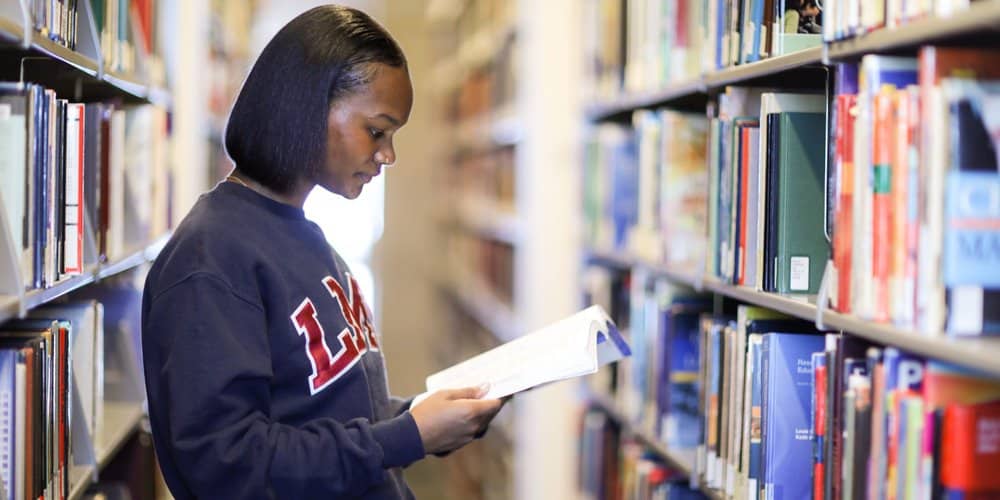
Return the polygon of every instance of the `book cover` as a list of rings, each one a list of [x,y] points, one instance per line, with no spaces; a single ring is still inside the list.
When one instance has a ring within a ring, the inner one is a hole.
[[[837,172],[837,190],[832,249],[836,274],[836,292],[833,306],[837,311],[847,313],[851,312],[852,296],[852,252],[854,188],[854,127],[856,119],[857,94],[838,94],[835,99],[835,111],[837,120],[835,150],[835,164]]]
[[[871,225],[873,254],[872,259],[873,320],[885,323],[889,318],[889,301],[890,263],[891,253],[897,242],[893,240],[893,219],[895,215],[892,206],[894,134],[895,126],[894,104],[897,89],[889,85],[885,85],[874,95],[874,105],[872,145],[872,221]]]
[[[777,291],[781,293],[817,294],[825,264],[829,258],[829,242],[826,237],[824,220],[825,180],[825,113],[786,113],[781,115],[779,147],[779,172],[780,185],[777,195],[778,199],[776,265],[775,274]]]
[[[825,353],[821,351],[812,353],[813,372],[812,393],[812,411],[813,445],[812,464],[813,468],[812,479],[812,500],[824,500],[824,489],[825,475],[824,450],[827,433],[826,425],[828,378]]]
[[[866,319],[874,319],[878,310],[876,296],[884,289],[880,285],[887,281],[877,278],[875,265],[879,265],[878,273],[887,274],[887,270],[882,269],[885,263],[884,233],[876,232],[886,223],[876,221],[884,221],[886,212],[884,204],[885,193],[879,193],[879,210],[876,211],[876,188],[887,190],[882,184],[876,185],[876,180],[889,180],[876,178],[875,161],[876,145],[882,145],[872,140],[879,122],[876,110],[876,97],[886,89],[901,88],[916,82],[916,60],[912,58],[875,55],[868,55],[863,58],[859,72],[858,112],[855,127],[854,156],[854,187],[852,269],[856,279],[852,279],[852,313]]]
[[[854,413],[855,419],[852,426],[848,427],[853,443],[852,459],[846,462],[852,471],[851,490],[845,485],[843,491],[850,491],[852,498],[864,498],[868,482],[867,468],[871,443],[871,383],[870,370],[866,375],[854,374],[849,377],[849,389],[854,395]]]
[[[946,332],[952,335],[1000,335],[1000,209],[994,201],[1000,194],[1000,80],[984,81],[944,79],[942,85],[949,107],[949,128],[951,145],[950,166],[946,177],[945,232],[943,255],[943,276],[946,289]]]
[[[8,237],[13,244],[16,257],[23,260],[23,253],[29,237],[26,189],[29,162],[28,121],[30,99],[28,89],[20,85],[0,83],[0,148],[3,152],[0,156],[0,176],[4,181],[0,186],[0,199],[3,203],[2,208],[6,216],[9,233]]]
[[[919,212],[920,228],[918,264],[917,321],[920,329],[927,332],[942,332],[946,322],[946,303],[942,254],[945,241],[944,220],[946,191],[939,188],[927,190],[926,186],[944,186],[947,182],[946,177],[950,169],[950,135],[948,125],[949,110],[940,85],[942,80],[949,77],[992,79],[1000,78],[1000,65],[996,64],[993,52],[987,49],[926,46],[921,48],[919,55],[920,114],[922,125],[926,132],[921,134],[920,145],[921,157],[919,173],[921,187]]]
[[[812,488],[810,476],[812,449],[812,437],[810,433],[812,360],[812,353],[823,349],[824,337],[795,334],[770,333],[763,336],[762,354],[764,393],[763,413],[764,417],[764,447],[763,478],[766,497],[777,500],[809,498]]]
[[[777,249],[779,237],[778,224],[778,217],[780,194],[780,147],[781,125],[780,114],[773,113],[766,116],[767,131],[762,129],[762,134],[766,134],[766,158],[764,166],[766,184],[763,232],[764,236],[762,269],[763,273],[763,283],[762,290],[766,292],[774,292],[778,290],[776,281],[777,255]]]
[[[1000,495],[1000,474],[995,473],[1000,469],[1000,400],[988,403],[950,405],[944,410],[941,453],[941,480],[943,487],[951,494],[959,494],[966,498],[988,498]]]
[[[709,310],[709,304],[705,302],[684,302],[672,304],[665,314],[665,328],[664,347],[661,351],[664,358],[664,376],[658,381],[658,397],[662,421],[662,427],[660,434],[670,449],[686,449],[695,447],[699,442],[698,388],[699,352],[698,340],[700,315]]]
[[[903,417],[900,403],[905,396],[922,392],[925,361],[918,357],[902,352],[895,348],[890,347],[883,350],[883,359],[885,374],[885,399],[883,410],[885,437],[883,446],[886,450],[885,465],[883,471],[886,484],[885,494],[895,499],[900,494],[898,490],[899,476],[902,472],[899,467],[900,429]]]

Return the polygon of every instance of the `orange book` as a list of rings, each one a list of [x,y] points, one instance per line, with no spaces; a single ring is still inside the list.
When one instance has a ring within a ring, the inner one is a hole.
[[[835,159],[839,173],[839,193],[836,201],[833,249],[834,266],[837,273],[837,287],[835,303],[835,310],[844,313],[849,313],[851,308],[852,240],[852,215],[854,184],[854,128],[856,117],[857,95],[851,94],[836,95],[836,120]]]
[[[894,97],[897,92],[893,86],[887,85],[882,87],[874,99],[874,134],[872,143],[873,155],[873,197],[872,252],[874,295],[874,320],[886,322],[889,318],[889,284],[892,241],[892,227],[893,215],[892,196],[893,134],[894,126],[893,105]]]
[[[893,93],[892,99],[893,117],[892,121],[891,160],[890,176],[891,180],[891,201],[889,247],[889,291],[891,317],[895,322],[903,313],[903,303],[904,299],[903,286],[907,251],[906,242],[907,204],[909,191],[907,187],[909,178],[909,101],[907,91],[900,90]]]

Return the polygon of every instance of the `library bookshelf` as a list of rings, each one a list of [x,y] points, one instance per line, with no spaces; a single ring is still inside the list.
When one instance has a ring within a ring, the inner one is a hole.
[[[52,98],[85,104],[108,103],[109,110],[155,109],[158,114],[173,106],[172,94],[164,87],[158,58],[137,50],[134,61],[110,58],[102,43],[102,34],[93,9],[99,2],[73,2],[79,10],[71,11],[69,2],[52,2],[52,9],[64,20],[59,38],[39,31],[27,2],[5,1],[0,2],[0,80],[35,85],[55,92]],[[18,255],[23,242],[13,240],[13,215],[5,203],[0,209],[0,244],[4,249],[0,265],[0,330],[27,318],[44,318],[46,308],[67,308],[66,298],[70,298],[69,308],[93,301],[74,298],[81,294],[88,295],[105,281],[115,281],[130,272],[139,270],[156,258],[170,236],[165,186],[157,174],[170,175],[163,143],[157,142],[155,149],[130,149],[130,154],[141,154],[142,168],[150,177],[140,182],[134,172],[132,182],[162,191],[136,191],[142,195],[119,207],[124,212],[142,208],[150,214],[137,229],[105,249],[97,243],[103,238],[89,212],[81,222],[80,270],[65,273],[62,266],[40,286],[28,285],[35,264],[25,265]],[[68,393],[66,404],[77,407],[66,429],[69,457],[64,458],[69,488],[60,493],[71,500],[81,498],[139,429],[145,416],[144,395],[137,354],[132,339],[120,332],[99,333],[105,351],[89,367],[100,374],[79,373],[74,362],[67,386],[59,386]],[[103,386],[97,394],[104,394],[100,412],[91,412],[79,381],[90,378]],[[129,36],[104,45],[124,43],[138,44],[138,38],[149,35],[134,25]],[[93,328],[104,332],[99,320],[91,326],[72,325],[74,338]],[[162,140],[166,127],[149,129],[150,136]],[[133,14],[124,14],[115,22],[138,23]],[[124,213],[110,213],[109,220],[124,221]],[[85,164],[82,150],[79,162],[81,182]],[[53,161],[56,169],[66,169],[62,159]],[[54,136],[51,141],[69,140],[67,136]],[[111,175],[118,174],[117,167],[109,167]],[[85,422],[98,414],[98,422]],[[0,154],[15,155],[15,149]],[[61,198],[48,201],[56,205]],[[33,171],[20,178],[34,176]],[[54,211],[65,210],[60,204]]]
[[[691,76],[677,78],[641,91],[620,90],[616,95],[595,100],[585,109],[585,124],[596,129],[607,123],[635,130],[638,143],[641,139],[639,112],[663,110],[701,114],[719,113],[720,99],[732,88],[759,87],[775,92],[826,93],[828,114],[833,108],[834,71],[839,65],[856,63],[869,54],[914,57],[923,46],[934,45],[981,48],[996,54],[995,41],[1000,39],[1000,2],[994,0],[974,1],[946,15],[929,15],[887,28],[875,29],[863,34],[827,40],[805,50],[719,68],[701,69]],[[608,251],[606,241],[583,243],[581,253],[586,268],[666,284],[666,288],[700,294],[713,302],[709,309],[719,315],[724,305],[741,304],[779,313],[814,325],[816,331],[840,333],[880,348],[892,348],[931,362],[941,362],[1000,380],[1000,338],[978,335],[963,337],[936,331],[925,331],[912,323],[901,326],[886,318],[880,321],[834,310],[832,295],[836,293],[834,281],[824,278],[818,293],[799,295],[762,291],[757,287],[734,284],[733,278],[723,279],[708,271],[705,260],[718,256],[700,256],[682,265],[664,263],[627,244]],[[656,456],[667,468],[689,477],[691,485],[710,498],[744,498],[745,490],[711,487],[695,449],[670,449],[662,438],[638,423],[614,395],[588,386],[580,392],[586,410],[600,412],[617,425],[621,436],[641,443],[646,452]],[[608,161],[642,162],[641,142],[633,156],[623,161],[619,155]],[[827,113],[827,131],[832,142],[836,127]],[[639,338],[644,342],[659,341],[648,335]],[[644,203],[640,179],[638,204]],[[622,21],[626,33],[635,26]],[[622,54],[638,52],[629,47]],[[827,274],[836,272],[828,263]],[[621,72],[628,81],[628,68]],[[642,2],[627,2],[628,8]]]

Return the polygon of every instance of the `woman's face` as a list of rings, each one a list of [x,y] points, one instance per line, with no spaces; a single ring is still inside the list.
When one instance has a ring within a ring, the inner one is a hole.
[[[360,195],[364,185],[380,174],[382,166],[394,163],[396,159],[393,143],[394,134],[407,122],[412,106],[413,94],[410,80],[407,70],[377,63],[374,76],[370,83],[338,99],[331,107],[328,117],[327,148],[326,163],[314,179],[317,184],[348,199],[355,199]]]

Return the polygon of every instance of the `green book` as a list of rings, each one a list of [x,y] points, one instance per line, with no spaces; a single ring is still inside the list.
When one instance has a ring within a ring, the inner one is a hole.
[[[824,171],[826,134],[825,113],[790,112],[780,114],[780,135],[778,145],[779,172],[776,261],[776,291],[780,293],[816,294],[830,253],[830,244],[826,237],[824,229],[825,199],[825,175]]]

